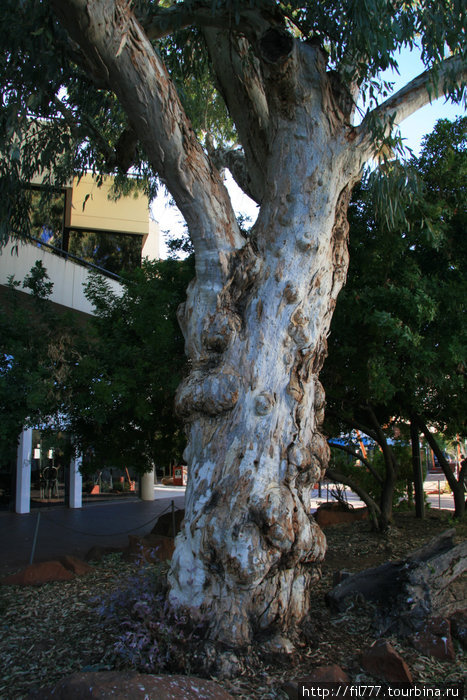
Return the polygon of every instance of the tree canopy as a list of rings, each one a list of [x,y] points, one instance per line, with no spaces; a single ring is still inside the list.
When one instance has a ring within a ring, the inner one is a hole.
[[[11,279],[0,308],[0,459],[7,463],[16,457],[17,440],[24,426],[46,425],[51,418],[59,413],[62,405],[61,387],[67,372],[67,366],[73,355],[70,330],[71,326],[66,315],[54,313],[48,301],[53,285],[41,263],[37,262],[24,281]],[[30,294],[19,294],[23,289],[29,290]]]
[[[217,163],[229,166],[241,186],[259,202],[261,198],[261,150],[270,138],[269,88],[260,64],[290,53],[292,39],[318,47],[332,84],[341,85],[340,100],[332,109],[342,112],[350,127],[361,120],[354,137],[370,134],[380,141],[389,135],[387,130],[432,97],[444,93],[460,101],[465,79],[465,9],[462,2],[372,0],[364,4],[345,0],[315,3],[227,0],[218,3],[192,2],[163,3],[142,0],[132,3],[98,2],[89,16],[88,45],[78,45],[81,22],[76,20],[86,3],[79,0],[65,4],[59,0],[4,0],[0,31],[2,97],[0,111],[0,157],[2,201],[2,237],[29,231],[24,213],[29,204],[21,185],[40,173],[45,184],[57,186],[66,182],[70,175],[86,171],[124,175],[131,169],[142,176],[149,192],[153,193],[160,177],[181,205],[170,157],[157,158],[148,139],[165,132],[166,114],[146,138],[136,125],[142,117],[128,102],[137,100],[138,80],[134,79],[133,94],[123,95],[96,46],[92,48],[94,18],[114,12],[121,20],[116,31],[107,37],[115,61],[121,61],[131,45],[127,38],[138,30],[157,50],[158,58],[168,70],[181,102],[169,118],[186,112],[194,130],[185,145],[199,137]],[[426,71],[391,98],[391,83],[381,80],[381,72],[390,67],[398,71],[398,50],[404,47],[419,49]],[[163,108],[164,98],[155,110]]]
[[[359,428],[377,437],[371,414],[380,426],[413,421],[417,415],[423,423],[451,437],[467,434],[465,376],[467,343],[465,317],[466,280],[464,272],[467,263],[465,233],[467,211],[465,195],[467,118],[460,118],[453,123],[443,119],[438,122],[433,132],[424,139],[421,155],[403,166],[394,165],[399,184],[416,175],[420,177],[419,189],[405,200],[405,220],[389,226],[386,217],[375,217],[374,194],[371,175],[356,191],[349,210],[350,230],[350,261],[347,285],[342,292],[332,322],[328,358],[323,374],[329,409],[329,430]]]
[[[122,296],[111,293],[101,275],[94,274],[85,291],[97,312],[89,322],[85,334],[81,334],[76,347],[79,358],[67,377],[67,402],[64,408],[68,428],[74,436],[75,444],[84,457],[84,468],[91,473],[104,465],[132,467],[134,472],[140,473],[180,462],[185,442],[182,423],[174,414],[174,395],[186,365],[182,337],[176,319],[176,309],[181,302],[187,285],[193,274],[192,261],[143,262],[142,268],[126,274],[122,281],[124,288]]]
[[[416,173],[420,178],[419,192],[406,201],[405,222],[389,228],[385,217],[375,218],[374,190],[370,179],[356,190],[349,214],[351,226],[349,276],[334,315],[330,340],[330,355],[326,370],[327,384],[332,397],[338,401],[338,395],[353,404],[354,410],[368,402],[375,406],[381,406],[388,416],[400,416],[407,419],[414,413],[422,413],[430,424],[453,434],[465,431],[465,374],[467,341],[465,318],[466,213],[465,192],[467,118],[460,118],[455,123],[440,120],[432,134],[425,137],[421,155],[403,166],[394,165],[401,185]]]

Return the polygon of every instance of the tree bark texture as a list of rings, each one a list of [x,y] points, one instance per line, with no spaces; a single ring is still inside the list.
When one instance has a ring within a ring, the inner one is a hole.
[[[125,0],[49,0],[58,17],[80,49],[86,70],[115,92],[155,172],[165,181],[187,223],[196,254],[196,275],[179,316],[192,369],[177,393],[177,409],[187,422],[189,439],[185,460],[189,467],[185,523],[178,537],[170,575],[170,601],[200,611],[209,619],[211,638],[233,646],[248,644],[259,631],[287,633],[306,614],[310,591],[325,551],[325,538],[309,514],[311,488],[327,468],[328,446],[321,432],[325,397],[318,376],[326,354],[326,340],[336,299],[347,273],[347,210],[352,186],[360,176],[362,164],[374,153],[368,126],[350,126],[356,97],[327,66],[320,47],[296,39],[273,18],[251,8],[241,15],[242,29],[237,30],[228,17],[224,27],[213,16],[202,28],[217,82],[234,122],[243,148],[247,186],[261,207],[252,234],[246,239],[240,231],[220,173],[198,143],[165,66]],[[407,97],[381,105],[382,114],[403,110]],[[166,35],[163,25],[150,28],[152,37]]]
[[[436,457],[441,468],[452,491],[455,508],[454,516],[460,519],[465,516],[466,509],[465,478],[467,475],[467,464],[465,464],[461,470],[458,479],[446,459],[441,448],[436,439],[422,419],[418,416],[413,419],[423,433],[429,445]]]

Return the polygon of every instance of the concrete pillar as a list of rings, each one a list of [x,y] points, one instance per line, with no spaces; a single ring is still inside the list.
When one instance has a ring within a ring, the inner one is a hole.
[[[141,477],[141,499],[145,501],[151,501],[155,499],[154,485],[155,481],[154,480],[155,472],[153,467],[151,472],[144,473]]]
[[[17,455],[16,486],[15,511],[20,514],[25,514],[30,512],[31,487],[31,470],[32,448],[32,428],[22,430],[18,446]]]
[[[69,471],[69,508],[82,508],[82,475],[80,471],[82,460],[82,456],[78,455],[77,457],[72,458]]]

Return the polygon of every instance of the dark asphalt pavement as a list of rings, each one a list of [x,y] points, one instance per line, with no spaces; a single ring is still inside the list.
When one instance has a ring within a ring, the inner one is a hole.
[[[150,502],[137,499],[120,502],[86,504],[80,509],[71,509],[61,506],[37,509],[28,514],[18,514],[10,512],[0,512],[0,576],[23,568],[30,563],[35,533],[40,513],[34,559],[35,562],[50,560],[67,554],[83,558],[94,545],[102,546],[123,547],[128,545],[128,534],[144,535],[151,531],[159,515],[170,510],[172,499],[176,508],[184,508],[184,495],[159,499]]]

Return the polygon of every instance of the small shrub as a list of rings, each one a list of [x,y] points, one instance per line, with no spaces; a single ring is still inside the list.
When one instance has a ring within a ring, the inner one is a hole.
[[[105,626],[110,625],[117,638],[114,649],[115,653],[125,665],[142,672],[153,672],[157,669],[190,672],[191,660],[196,657],[196,653],[206,635],[207,623],[202,620],[193,620],[188,610],[173,609],[167,598],[167,572],[163,564],[140,566],[138,571],[126,581],[125,585],[98,602],[98,613]]]

